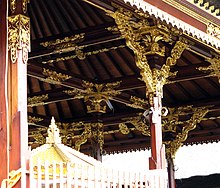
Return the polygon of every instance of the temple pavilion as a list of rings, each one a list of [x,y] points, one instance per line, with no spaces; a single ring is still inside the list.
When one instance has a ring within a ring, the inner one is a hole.
[[[1,0],[0,6],[0,139],[0,182],[2,188],[65,187],[128,187],[175,188],[174,158],[177,150],[183,145],[190,145],[204,143],[219,142],[220,136],[220,2],[215,0],[61,0]],[[150,149],[149,170],[146,166],[146,173],[126,172],[105,167],[101,162],[104,154],[119,153]]]

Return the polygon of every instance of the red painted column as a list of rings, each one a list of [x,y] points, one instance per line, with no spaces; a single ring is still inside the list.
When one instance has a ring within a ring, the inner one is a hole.
[[[2,180],[8,178],[9,168],[9,156],[8,152],[9,146],[8,133],[7,112],[7,106],[6,108],[7,100],[7,87],[6,83],[7,77],[6,79],[7,73],[6,75],[7,61],[7,21],[6,23],[7,15],[7,0],[1,0],[0,3],[0,102],[1,100],[0,107],[0,139],[1,137],[0,146],[0,168],[1,166],[0,173],[0,182],[1,184]]]
[[[21,169],[26,169],[26,165],[28,158],[29,154],[28,147],[28,134],[27,111],[27,64],[28,54],[30,42],[30,27],[29,18],[25,16],[27,9],[27,1],[21,0],[17,0],[13,4],[9,4],[8,31],[8,85],[8,103],[9,109],[8,118],[10,130],[9,131],[9,142],[10,146],[9,155],[9,171]],[[13,188],[26,188],[26,178],[25,174],[22,174],[21,178],[16,184]]]
[[[160,94],[154,95],[153,94],[149,96],[150,100],[151,108],[152,113],[150,113],[150,117],[151,137],[151,156],[149,160],[149,165],[150,169],[165,169],[165,147],[162,142],[162,135],[161,116],[162,105],[161,100],[161,96]]]

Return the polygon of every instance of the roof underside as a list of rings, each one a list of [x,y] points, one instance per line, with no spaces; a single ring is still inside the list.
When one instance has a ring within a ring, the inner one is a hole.
[[[101,123],[104,127],[104,150],[107,152],[118,152],[129,150],[143,149],[149,147],[150,143],[150,137],[143,134],[138,128],[137,122],[134,124],[134,119],[141,116],[148,107],[147,102],[142,106],[135,106],[131,99],[135,97],[147,101],[145,83],[141,81],[140,70],[136,65],[133,51],[126,46],[125,40],[117,29],[113,30],[116,25],[114,19],[106,15],[104,11],[81,0],[31,0],[27,11],[31,21],[31,42],[32,48],[29,55],[28,68],[28,105],[29,127],[29,140],[32,147],[35,147],[43,142],[46,135],[46,131],[52,116],[60,123],[61,133],[67,145],[74,146],[75,142],[83,132],[89,123]],[[212,58],[215,51],[212,47],[192,38],[188,36],[182,36],[189,40],[192,45],[190,49],[185,50],[175,66],[171,67],[171,72],[177,72],[177,75],[169,78],[169,82],[164,86],[163,101],[163,106],[171,108],[175,108],[192,105],[195,108],[207,106],[211,105],[210,110],[194,130],[190,132],[185,144],[215,141],[219,141],[220,135],[220,84],[217,76],[209,71],[204,72],[197,69],[200,67],[208,67],[210,64],[206,58]],[[117,93],[106,100],[106,113],[88,113],[87,108],[88,105],[85,97],[86,83],[91,83],[106,86],[107,83],[113,83],[120,82],[114,89]],[[59,48],[54,49],[52,45],[48,47],[45,42],[53,41],[57,44],[60,42],[55,39],[62,39],[70,40],[71,36],[73,38],[70,47],[59,46]],[[67,76],[62,80],[54,80],[48,79],[49,75],[57,76],[55,72]],[[85,152],[89,152],[91,145],[89,139],[85,144],[81,145],[81,151]],[[180,121],[185,122],[192,116],[192,110],[188,113],[180,117]],[[122,134],[119,125],[125,125],[129,128],[129,134]],[[102,1],[102,6],[114,9],[110,2],[112,1]],[[166,42],[166,50],[169,54],[173,45]],[[81,95],[75,98],[77,90]],[[184,125],[180,124],[177,129],[180,130]],[[75,95],[68,94],[68,90],[73,92]],[[131,6],[129,10],[134,10]],[[120,1],[121,5],[124,3]]]

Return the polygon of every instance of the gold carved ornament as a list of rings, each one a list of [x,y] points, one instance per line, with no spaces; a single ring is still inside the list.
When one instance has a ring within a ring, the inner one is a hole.
[[[74,137],[74,133],[75,129],[73,128],[72,127],[70,123],[65,123],[58,122],[56,123],[58,127],[59,126],[60,133],[62,141],[63,144],[72,147],[72,138]]]
[[[47,100],[48,100],[48,94],[44,95],[31,97],[28,97],[27,101],[28,103],[28,107],[32,107],[42,105],[44,105],[44,101]]]
[[[18,0],[10,0],[10,9],[12,13],[14,13],[16,9],[16,1]],[[31,1],[29,0],[22,0],[22,9],[23,13],[26,13],[27,11],[27,4]]]
[[[89,138],[91,138],[97,141],[100,145],[101,152],[103,147],[104,141],[104,137],[103,124],[101,123],[83,123],[84,127],[84,130],[82,134],[80,135],[78,140],[76,140],[75,145],[75,149],[79,151],[80,150],[80,146],[85,143],[86,143]]]
[[[22,54],[22,61],[25,63],[27,63],[28,59],[28,53],[30,50],[30,19],[23,15],[19,14],[17,15],[9,16],[8,19],[8,50],[10,51],[10,55],[12,63],[14,63],[17,61],[18,57],[18,50],[19,52],[21,49]]]
[[[108,14],[114,18],[120,32],[122,36],[126,39],[126,43],[129,48],[133,50],[136,57],[136,64],[140,69],[140,73],[142,77],[142,80],[146,83],[147,89],[149,93],[160,93],[162,96],[162,88],[164,84],[166,84],[168,78],[170,74],[170,67],[175,65],[177,60],[178,60],[183,52],[188,46],[185,41],[177,41],[172,49],[170,57],[166,58],[166,63],[162,66],[160,70],[155,68],[151,69],[149,65],[147,57],[150,55],[157,55],[163,57],[165,56],[165,46],[161,47],[160,41],[164,41],[166,42],[173,43],[172,38],[172,34],[176,32],[171,31],[164,25],[158,24],[151,26],[145,18],[138,21],[140,22],[135,22],[134,16],[131,12],[125,11],[123,9],[119,9],[113,13]]]
[[[144,114],[140,113],[138,114],[136,115],[138,116],[127,118],[123,118],[124,122],[125,123],[120,123],[119,125],[119,129],[122,133],[123,134],[127,134],[129,133],[131,129],[128,128],[126,124],[128,123],[132,124],[135,128],[137,130],[143,134],[145,136],[150,136],[150,126],[143,121],[142,116]]]
[[[94,113],[92,112],[99,113],[105,113],[106,111],[106,102],[114,96],[120,94],[120,93],[121,92],[114,89],[120,86],[120,82],[111,83],[101,84],[92,83],[92,82],[83,81],[83,85],[82,83],[83,88],[85,88],[84,90],[80,90],[74,89],[76,90],[69,90],[63,91],[67,94],[70,95],[74,95],[74,98],[78,98],[79,99],[84,98],[84,100],[87,104],[87,109],[88,113]]]
[[[137,97],[135,96],[131,96],[129,102],[130,100],[131,104],[127,104],[125,105],[129,106],[133,108],[142,109],[146,109],[150,106],[149,105],[148,101],[142,98]]]
[[[40,80],[48,83],[54,84],[58,84],[58,85],[62,83],[64,81],[72,78],[72,76],[60,73],[58,73],[55,71],[48,69],[43,68],[43,70],[42,74],[47,77],[45,79],[41,78]]]
[[[28,124],[35,124],[40,122],[43,121],[43,118],[32,116],[29,115],[28,118]]]
[[[77,55],[66,56],[62,57],[59,57],[55,59],[51,59],[47,61],[43,61],[42,63],[44,64],[53,63],[55,62],[64,61],[72,59],[78,58],[82,60],[83,58],[84,60],[86,56],[95,55],[99,53],[107,52],[113,50],[119,49],[120,48],[124,48],[125,46],[126,45],[121,45],[119,46],[112,47],[108,48],[105,48],[97,50],[86,52],[78,51],[79,52],[75,54]]]
[[[66,37],[63,39],[57,39],[53,41],[49,41],[41,43],[41,45],[49,49],[52,49],[54,53],[64,53],[72,51],[75,51],[77,57],[82,60],[85,59],[85,56],[82,50],[85,47],[83,46],[77,46],[77,42],[82,41],[84,38],[85,33],[80,33],[82,34],[73,35],[75,36]]]
[[[37,130],[35,131],[31,131],[31,133],[29,133],[29,137],[35,138],[33,139],[36,141],[32,142],[36,144],[42,145],[46,143],[46,139],[44,135],[43,136],[42,131],[44,131],[47,129],[45,128],[37,128]]]
[[[208,112],[209,111],[207,107],[203,107],[193,108],[191,105],[191,109],[192,115],[190,119],[188,121],[184,122],[185,126],[184,125],[181,131],[182,132],[177,133],[176,137],[174,140],[170,141],[164,141],[164,143],[166,146],[166,152],[167,158],[171,158],[174,159],[177,151],[183,144],[183,142],[187,139],[189,131],[191,131],[195,129],[198,123],[200,123],[204,117]],[[172,126],[172,131],[174,126],[177,126],[178,122],[177,124],[170,125]],[[188,110],[190,107],[189,105]],[[180,113],[182,112],[180,111],[179,111]],[[178,109],[177,112],[178,114]]]
[[[217,38],[219,41],[220,39],[220,27],[212,24],[211,23],[207,25],[207,31],[206,32],[210,35]]]
[[[1,184],[1,188],[13,188],[16,184],[21,178],[22,172],[21,168],[17,170],[13,170],[9,173],[9,177],[8,179],[4,179]]]
[[[201,67],[197,68],[198,70],[209,73],[210,76],[215,76],[219,79],[218,80],[220,84],[220,57],[218,56],[217,56],[213,58],[209,58],[205,59],[211,64],[207,67]]]

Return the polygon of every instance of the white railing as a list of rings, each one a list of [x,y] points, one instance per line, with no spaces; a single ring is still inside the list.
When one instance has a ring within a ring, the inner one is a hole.
[[[56,163],[50,164],[47,162],[43,162],[43,163],[39,161],[35,167],[30,161],[29,180],[30,178],[30,188],[129,188],[167,188],[167,175],[166,170],[147,170],[146,173],[141,172],[125,171],[113,169],[108,168],[102,165],[97,166],[93,166],[81,164],[60,163]]]

